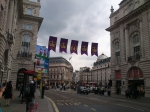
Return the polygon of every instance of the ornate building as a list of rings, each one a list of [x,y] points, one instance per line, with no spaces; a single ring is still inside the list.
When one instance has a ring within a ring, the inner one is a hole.
[[[41,7],[40,4],[40,0],[1,0],[0,3],[1,7],[0,12],[0,56],[1,69],[3,66],[3,80],[7,79],[8,80],[12,80],[13,84],[14,85],[19,84],[17,83],[23,82],[23,71],[27,69],[32,70],[34,70],[33,66],[34,64],[33,60],[35,56],[35,52],[37,39],[37,34],[41,25],[43,18],[39,17],[39,12]]]
[[[129,87],[131,90],[136,89],[140,89],[143,93],[143,95],[145,90],[145,96],[149,96],[150,98],[150,69],[149,71],[150,65],[150,1],[148,0],[122,0],[119,5],[119,9],[114,12],[113,6],[112,8],[111,6],[110,23],[110,27],[106,29],[106,30],[110,32],[111,42],[110,40],[111,46],[111,73],[113,82],[112,83],[112,87],[111,89],[112,93],[116,93],[117,89],[117,88],[121,88],[121,92],[124,93],[124,89]]]
[[[94,62],[92,70],[92,80],[93,82],[97,82],[97,83],[101,85],[99,86],[104,86],[108,85],[108,84],[111,79],[111,70],[110,65],[111,67],[110,60],[112,58],[108,57],[102,53],[99,57],[98,57],[96,62]]]
[[[50,85],[57,86],[61,84],[70,86],[71,82],[72,82],[73,72],[73,68],[70,62],[68,62],[65,58],[61,57],[50,57],[49,69],[50,81]]]
[[[79,72],[80,76],[79,77],[80,81],[84,84],[91,82],[91,71],[89,67],[80,67],[80,71]]]

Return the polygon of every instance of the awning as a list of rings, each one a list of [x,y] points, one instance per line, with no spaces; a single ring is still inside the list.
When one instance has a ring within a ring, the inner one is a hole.
[[[35,73],[35,71],[30,70],[26,70],[22,72],[26,75],[34,75]]]

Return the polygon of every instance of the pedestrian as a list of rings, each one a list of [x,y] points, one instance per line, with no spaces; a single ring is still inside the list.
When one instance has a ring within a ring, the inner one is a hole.
[[[3,93],[5,90],[5,86],[2,86],[0,89],[0,100],[2,98],[3,94]],[[1,106],[1,101],[0,104]]]
[[[30,102],[34,102],[35,98],[34,94],[35,92],[35,90],[34,81],[30,81],[30,82],[29,86],[28,84],[25,90],[26,106],[26,112],[27,112],[29,108],[29,104]]]
[[[2,86],[6,86],[7,84],[7,79],[2,85]]]
[[[140,98],[140,90],[138,88],[137,93],[137,98],[141,99]]]
[[[20,90],[19,88],[20,92],[20,93],[18,97],[22,97],[23,93],[23,83],[20,84]]]
[[[5,102],[5,107],[8,106],[9,106],[10,100],[11,99],[13,98],[13,88],[12,83],[13,82],[9,81],[6,86],[4,94]]]

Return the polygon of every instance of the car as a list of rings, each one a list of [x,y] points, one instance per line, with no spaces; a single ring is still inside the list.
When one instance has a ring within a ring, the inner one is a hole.
[[[88,95],[89,93],[89,89],[84,86],[79,86],[77,92],[78,94],[82,94],[83,93]]]

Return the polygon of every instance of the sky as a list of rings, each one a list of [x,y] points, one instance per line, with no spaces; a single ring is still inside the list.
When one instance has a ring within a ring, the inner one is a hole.
[[[53,36],[58,37],[57,40],[56,52],[50,51],[50,57],[58,57],[62,56],[72,64],[74,70],[79,70],[80,67],[84,67],[86,66],[92,68],[93,64],[97,60],[97,56],[91,56],[91,43],[93,42],[98,43],[98,55],[101,55],[103,52],[106,56],[110,57],[110,33],[104,30],[110,26],[110,22],[109,18],[111,11],[110,13],[111,4],[113,7],[115,12],[119,7],[118,3],[119,4],[122,0],[40,0],[41,4],[40,17],[43,17],[44,19],[38,34],[38,37],[37,44],[43,46],[48,46],[48,44],[49,36]],[[59,48],[60,38],[64,38],[68,39],[68,42],[67,53],[63,52],[64,53],[59,53]],[[70,46],[71,40],[77,40],[79,41],[78,48],[78,55],[74,53],[70,55]],[[88,42],[88,56],[84,54],[85,55],[81,55],[81,42],[84,41]],[[71,60],[68,59],[72,56]]]

